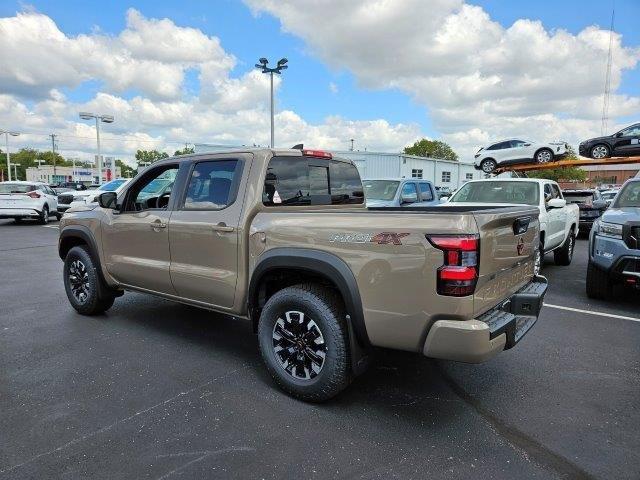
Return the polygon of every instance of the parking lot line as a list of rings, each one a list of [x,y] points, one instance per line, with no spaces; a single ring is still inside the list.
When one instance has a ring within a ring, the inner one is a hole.
[[[59,228],[59,226],[57,225],[45,225],[41,227],[46,228],[60,229]]]
[[[598,316],[602,316],[637,322],[640,322],[640,318],[637,318],[619,315],[602,312],[591,311],[575,308],[544,303],[544,306],[551,308],[581,313]]]

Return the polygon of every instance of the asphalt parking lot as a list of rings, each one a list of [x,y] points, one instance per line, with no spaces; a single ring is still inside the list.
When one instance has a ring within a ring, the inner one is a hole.
[[[518,346],[487,363],[475,366],[434,361],[402,352],[381,351],[371,369],[331,403],[316,406],[294,400],[277,390],[263,367],[248,323],[131,292],[120,298],[106,315],[90,319],[76,314],[68,304],[61,279],[62,264],[57,255],[57,223],[46,226],[0,222],[0,478],[428,478],[565,478],[640,479],[640,296],[622,290],[610,303],[587,300],[584,291],[587,240],[579,239],[571,267],[554,267],[548,255],[544,272],[551,282],[541,320]]]

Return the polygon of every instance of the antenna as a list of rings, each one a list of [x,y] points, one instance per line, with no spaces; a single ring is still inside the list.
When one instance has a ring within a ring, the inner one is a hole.
[[[610,90],[611,71],[612,59],[612,52],[614,28],[615,10],[615,2],[612,11],[609,45],[608,53],[603,100],[602,118],[601,125],[601,135],[604,136],[607,130]]]

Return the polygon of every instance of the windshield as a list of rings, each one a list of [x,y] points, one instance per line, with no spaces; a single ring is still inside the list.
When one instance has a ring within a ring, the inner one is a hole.
[[[13,193],[27,193],[36,189],[36,187],[32,185],[26,184],[4,183],[0,183],[0,193],[8,194]]]
[[[538,184],[534,182],[492,181],[483,181],[481,182],[470,182],[463,185],[460,189],[448,202],[500,203],[505,203],[531,205],[539,205],[539,193]]]
[[[143,193],[158,193],[168,185],[172,181],[167,179],[154,179],[146,186],[140,191]]]
[[[640,207],[640,181],[636,181],[627,184],[620,192],[615,203],[615,207],[619,208],[630,207]]]
[[[614,198],[617,192],[603,192],[602,195],[603,199],[608,200],[610,200]]]
[[[98,188],[98,190],[109,191],[114,191],[127,181],[124,179],[117,179],[104,184]]]
[[[382,180],[364,180],[363,185],[366,199],[371,200],[393,200],[397,191],[400,181]]]

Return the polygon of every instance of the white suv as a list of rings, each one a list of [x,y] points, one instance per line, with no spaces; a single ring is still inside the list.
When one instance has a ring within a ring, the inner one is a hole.
[[[475,168],[481,170],[485,173],[492,173],[496,168],[508,165],[522,163],[547,163],[561,158],[566,156],[569,146],[564,142],[538,143],[517,139],[506,139],[481,148],[475,155]]]
[[[18,222],[25,218],[30,218],[37,219],[43,224],[48,223],[51,215],[55,216],[59,221],[60,215],[57,210],[57,196],[53,189],[44,183],[23,181],[0,182],[0,219],[11,218]]]

